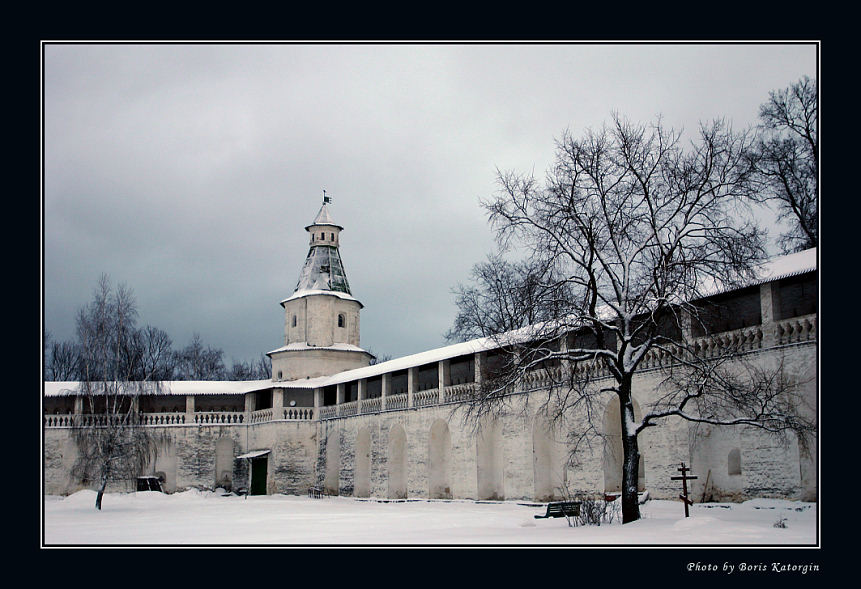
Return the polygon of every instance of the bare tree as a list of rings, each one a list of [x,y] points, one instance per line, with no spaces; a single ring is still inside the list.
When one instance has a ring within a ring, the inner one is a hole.
[[[97,487],[96,509],[100,509],[103,496],[108,483],[112,481],[130,481],[140,474],[156,457],[156,445],[148,429],[139,425],[138,400],[141,395],[159,392],[159,382],[138,380],[134,364],[128,359],[136,357],[135,326],[137,311],[133,293],[123,285],[114,289],[107,276],[103,275],[100,279],[92,301],[78,312],[77,329],[81,376],[77,393],[84,399],[84,414],[80,416],[72,433],[78,447],[78,457],[72,471],[81,481],[94,483]]]
[[[233,364],[227,372],[227,380],[265,380],[272,377],[272,366],[271,362],[266,354],[261,354],[259,358],[250,362],[243,362],[239,360],[234,360]]]
[[[46,380],[50,380],[50,375],[51,373],[49,364],[50,362],[50,349],[53,338],[51,332],[43,326],[43,335],[42,339],[43,351],[43,378]]]
[[[552,284],[561,289],[566,287],[565,283],[549,275],[553,266],[540,258],[523,261],[509,261],[499,254],[491,254],[486,261],[475,265],[471,272],[472,286],[458,285],[453,291],[456,296],[456,304],[459,310],[453,326],[445,335],[447,341],[461,341],[514,330],[558,316],[558,310],[535,304],[538,296],[546,295],[542,298],[547,301],[546,285]]]
[[[818,243],[818,113],[816,81],[806,76],[784,89],[770,92],[768,101],[760,106],[759,116],[761,137],[759,141],[756,156],[760,189],[753,194],[756,201],[775,204],[779,220],[789,221],[791,227],[786,233],[780,236],[779,243],[785,253],[816,247]]]
[[[176,369],[176,357],[173,351],[171,338],[164,330],[148,325],[135,333],[134,341],[135,347],[139,350],[136,377],[141,380],[149,380],[166,381],[173,380]]]
[[[77,345],[73,342],[68,342],[64,341],[60,342],[54,341],[50,345],[46,360],[47,364],[45,376],[46,380],[60,381],[72,381],[77,380],[80,374],[80,351]]]
[[[234,360],[226,375],[227,380],[235,381],[250,380],[252,379],[252,368],[248,363],[240,361]]]
[[[253,363],[252,371],[253,379],[260,380],[270,379],[272,375],[271,362],[271,358],[264,353],[260,355],[257,361]]]
[[[269,358],[264,354],[255,361],[247,362],[233,360],[232,366],[227,372],[226,376],[228,380],[263,380],[271,378],[271,366]]]
[[[177,368],[176,377],[180,380],[219,380],[225,377],[225,369],[223,359],[223,353],[222,349],[204,346],[199,334],[195,333],[191,342],[176,354]]]
[[[389,354],[377,354],[373,349],[369,348],[366,350],[371,356],[371,358],[368,365],[374,365],[389,361],[393,357]]]
[[[498,291],[482,277],[504,275],[505,264],[478,272],[480,293],[467,298],[455,327],[465,336],[487,332],[503,356],[482,381],[466,411],[476,422],[508,408],[511,395],[532,370],[560,361],[569,366],[549,388],[544,407],[556,421],[573,415],[586,424],[572,434],[577,446],[602,430],[597,411],[608,395],[618,397],[622,443],[622,522],[639,519],[637,491],[639,433],[671,415],[685,419],[706,419],[699,412],[716,403],[722,411],[708,414],[709,423],[742,423],[781,430],[791,426],[786,420],[762,418],[792,409],[777,402],[776,386],[752,385],[737,373],[734,380],[720,367],[702,363],[684,334],[695,321],[708,330],[708,318],[699,304],[717,286],[729,288],[749,280],[764,254],[762,233],[739,206],[753,189],[752,132],[735,132],[722,121],[701,125],[696,139],[685,150],[678,132],[666,128],[659,119],[653,124],[637,126],[614,114],[612,124],[576,140],[568,131],[557,143],[557,159],[542,186],[532,176],[499,172],[500,192],[484,204],[503,250],[512,245],[525,247],[531,266],[521,278],[538,277],[529,287],[507,286]],[[634,379],[648,354],[658,351],[676,365],[675,374],[693,370],[701,387],[684,393],[675,391],[637,419],[633,408]],[[540,321],[510,333],[502,330],[519,324],[499,322],[491,307],[502,304],[529,309],[529,317]],[[597,382],[583,366],[599,366],[610,376]],[[713,389],[701,383],[719,382],[722,375],[724,388]],[[712,392],[724,390],[722,398]]]

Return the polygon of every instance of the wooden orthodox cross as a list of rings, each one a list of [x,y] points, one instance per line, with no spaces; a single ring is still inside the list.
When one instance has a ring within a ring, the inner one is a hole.
[[[689,499],[688,496],[687,481],[697,479],[697,476],[687,474],[691,469],[685,466],[684,462],[682,462],[681,466],[678,470],[682,473],[681,476],[672,476],[670,480],[681,480],[683,484],[683,494],[679,495],[684,503],[685,509],[685,517],[689,517],[689,505],[693,505],[693,500]]]

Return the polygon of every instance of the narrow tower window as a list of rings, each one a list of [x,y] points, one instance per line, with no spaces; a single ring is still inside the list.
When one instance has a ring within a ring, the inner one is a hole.
[[[298,316],[294,315],[292,317],[292,327],[296,327],[297,325],[297,317]]]
[[[339,314],[338,317],[338,327],[342,328],[345,327],[345,315],[343,314]]]
[[[334,233],[331,233],[330,236],[330,240],[333,241],[334,241],[335,237],[334,239]]]
[[[325,233],[321,233],[321,237],[320,239],[324,241],[325,239]]]

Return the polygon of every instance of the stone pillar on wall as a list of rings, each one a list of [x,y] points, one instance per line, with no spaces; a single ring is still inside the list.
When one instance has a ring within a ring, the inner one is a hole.
[[[367,385],[367,379],[361,379],[358,381],[357,402],[357,413],[361,413],[362,405],[363,401],[366,397]]]
[[[272,391],[272,405],[273,419],[283,419],[283,406],[284,408],[283,397],[284,391],[280,388],[274,388]]]
[[[683,308],[680,312],[681,329],[682,339],[685,342],[692,342],[694,338],[693,333],[693,318],[691,314],[687,309]]]
[[[337,407],[336,410],[338,415],[342,414],[340,406],[344,404],[345,401],[346,385],[345,383],[340,383],[336,385],[336,403]]]
[[[385,411],[386,409],[387,398],[390,393],[391,389],[391,373],[385,373],[382,375],[381,388],[381,411]]]
[[[76,395],[74,403],[74,413],[79,415],[83,413],[84,399],[83,395]]]
[[[475,384],[480,385],[482,381],[483,366],[485,362],[486,356],[486,352],[478,352],[474,354]]]
[[[195,404],[195,399],[194,395],[185,395],[185,424],[194,424]]]
[[[439,388],[439,403],[443,404],[445,399],[444,394],[444,389],[451,384],[450,367],[450,359],[440,360],[438,364]]]
[[[408,407],[412,408],[414,405],[414,394],[416,391],[418,379],[418,367],[410,367],[408,370]]]
[[[778,340],[776,323],[779,318],[779,314],[780,302],[777,282],[770,282],[760,285],[761,325],[763,338],[762,343],[763,348],[771,347],[776,345]]]
[[[314,414],[314,419],[319,419],[320,408],[323,404],[323,388],[318,387],[313,390]]]
[[[245,405],[244,412],[244,423],[250,423],[250,415],[256,408],[256,393],[246,393],[244,396]]]
[[[568,338],[567,334],[559,337],[559,351],[562,353],[566,353],[568,350]],[[564,374],[570,373],[570,360],[564,359],[560,359],[560,366]]]

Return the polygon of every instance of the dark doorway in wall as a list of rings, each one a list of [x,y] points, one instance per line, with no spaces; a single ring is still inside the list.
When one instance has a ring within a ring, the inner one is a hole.
[[[267,467],[268,455],[261,456],[251,459],[251,482],[250,495],[266,495]]]

